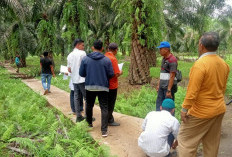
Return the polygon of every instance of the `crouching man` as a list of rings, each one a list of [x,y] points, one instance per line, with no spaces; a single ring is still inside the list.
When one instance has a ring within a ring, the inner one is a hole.
[[[138,144],[146,154],[150,157],[162,157],[169,156],[171,147],[175,149],[178,144],[177,140],[176,140],[179,128],[179,123],[177,119],[173,116],[175,109],[175,105],[173,100],[171,99],[166,99],[162,102],[162,106],[160,106],[160,111],[153,111],[147,114],[147,115],[142,125],[143,132],[141,134],[138,140]]]

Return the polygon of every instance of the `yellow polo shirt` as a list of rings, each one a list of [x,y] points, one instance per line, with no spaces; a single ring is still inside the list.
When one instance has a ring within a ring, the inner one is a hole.
[[[202,57],[197,60],[194,64],[190,71],[189,78],[189,82],[187,91],[185,99],[182,105],[183,108],[188,109],[188,114],[189,114],[198,118],[211,118],[215,116],[225,112],[226,108],[224,100],[224,96],[226,88],[226,85],[229,73],[229,68],[228,64],[216,54],[210,54]]]

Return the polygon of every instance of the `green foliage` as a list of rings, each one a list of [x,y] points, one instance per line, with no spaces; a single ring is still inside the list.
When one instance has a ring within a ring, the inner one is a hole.
[[[54,37],[55,33],[55,29],[56,31],[54,24],[49,21],[45,20],[41,20],[38,25],[37,30],[38,37],[39,41],[39,47],[37,51],[41,53],[41,52],[45,51],[49,51],[49,52],[53,50],[55,44],[56,40],[55,35]],[[55,52],[57,50],[55,49],[54,49]]]
[[[132,27],[131,26],[132,31],[130,32],[137,34],[139,38],[141,44],[149,48],[153,48],[154,47],[154,43],[157,43],[161,41],[163,37],[162,30],[163,32],[165,27],[164,17],[162,12],[163,8],[163,1],[158,0],[154,1],[146,0],[132,0],[134,1],[128,0],[114,0],[112,4],[112,6],[114,6],[117,11],[120,18],[128,23],[130,23]]]
[[[135,90],[130,93],[131,94],[126,93],[122,94],[117,97],[117,99],[115,107],[115,111],[118,112],[125,114],[142,118],[145,118],[148,112],[154,111],[156,108],[156,101],[157,93],[155,89],[147,85],[148,86],[141,86],[143,87],[139,90]],[[179,120],[180,118],[180,114],[181,106],[185,96],[186,91],[187,90],[181,87],[178,87],[178,91],[175,95],[176,114],[175,115]]]
[[[14,124],[13,124],[9,126],[3,134],[1,139],[3,140],[7,140],[10,139],[11,136],[15,128],[14,129]]]
[[[232,64],[232,60],[229,58],[232,56],[228,56],[228,59],[226,59],[227,64],[230,66],[230,70],[229,77],[227,81],[227,84],[226,95],[229,95],[231,98],[232,94],[232,70],[231,72]]]
[[[0,85],[1,90],[0,95],[0,139],[0,156],[12,156],[12,154],[6,147],[10,145],[11,146],[15,144],[21,149],[30,152],[34,156],[49,156],[53,157],[62,156],[73,156],[81,154],[85,154],[87,156],[94,156],[109,157],[109,150],[103,146],[99,146],[98,142],[94,141],[88,133],[88,127],[86,122],[74,124],[68,119],[64,118],[65,117],[56,110],[46,107],[46,100],[35,93],[19,80],[13,80],[9,78],[9,76],[4,69],[0,68],[0,76],[1,80]]]

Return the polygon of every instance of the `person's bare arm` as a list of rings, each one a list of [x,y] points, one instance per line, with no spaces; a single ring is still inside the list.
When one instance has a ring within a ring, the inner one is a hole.
[[[123,73],[123,71],[120,71],[120,73],[115,74],[115,77],[118,77],[122,75]]]
[[[172,98],[171,91],[172,87],[174,83],[175,76],[175,72],[170,72],[170,77],[168,86],[167,90],[166,97],[171,98]]]
[[[42,64],[40,62],[40,75],[42,71]]]
[[[156,87],[156,91],[158,92],[160,84],[160,80],[159,79]]]
[[[51,71],[54,78],[55,76],[53,65],[50,65]]]

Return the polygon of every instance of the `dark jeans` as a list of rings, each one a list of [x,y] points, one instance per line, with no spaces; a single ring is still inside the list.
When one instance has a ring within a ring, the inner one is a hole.
[[[171,148],[175,138],[174,137],[172,133],[170,133],[168,137],[168,143],[170,147]],[[171,156],[170,152],[166,157],[171,157]]]
[[[160,106],[161,106],[163,101],[166,97],[167,88],[162,88],[160,87],[158,91],[158,94],[156,102],[156,111],[160,111]],[[174,84],[171,90],[172,99],[174,100],[175,99],[175,95],[173,94],[175,94],[177,90],[177,86],[175,85]]]
[[[173,143],[175,138],[174,137],[172,133],[170,133],[168,137],[168,143],[170,147],[171,147]]]
[[[87,103],[86,112],[86,119],[88,123],[88,124],[92,124],[93,109],[96,97],[98,96],[99,103],[101,111],[101,131],[107,131],[108,125],[108,92],[104,91],[90,91],[86,90],[86,99]]]
[[[72,112],[74,112],[75,114],[76,110],[75,112],[74,98],[74,90],[71,90],[70,93],[70,104]],[[79,93],[78,96],[79,98],[80,96],[80,111],[83,111],[83,96],[81,92],[77,92]]]
[[[113,113],[114,109],[117,96],[117,89],[110,89],[108,95],[108,123],[113,123],[114,121]]]
[[[80,93],[82,94],[85,100],[86,103],[86,96],[85,87],[85,83],[81,83],[79,84],[73,84],[74,86],[74,104],[77,117],[78,118],[82,116],[81,113],[81,99],[83,100],[83,98],[81,98],[80,99],[79,93]]]

